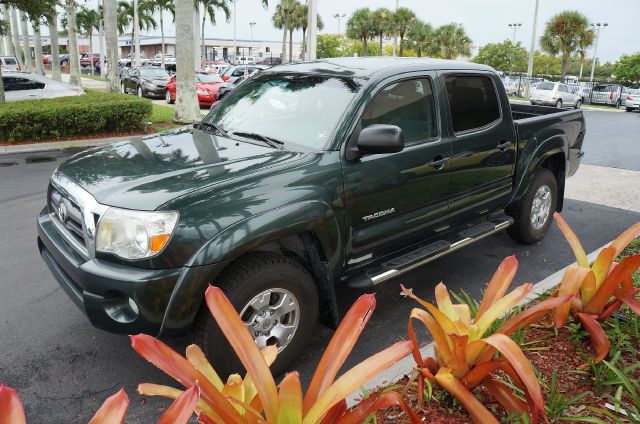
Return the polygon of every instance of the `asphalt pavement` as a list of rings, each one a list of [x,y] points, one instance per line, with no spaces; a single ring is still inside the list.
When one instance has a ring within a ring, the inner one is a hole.
[[[73,152],[55,151],[0,156],[0,266],[0,382],[18,389],[25,404],[28,421],[32,423],[86,423],[105,398],[124,386],[132,400],[126,423],[151,423],[170,402],[161,399],[142,398],[134,392],[138,383],[150,382],[180,386],[134,353],[126,337],[110,334],[93,328],[83,314],[67,297],[41,261],[36,245],[35,218],[44,204],[48,178],[54,169]],[[515,254],[520,263],[516,284],[539,281],[573,261],[571,251],[554,225],[546,238],[538,244],[527,246],[516,244],[503,232],[433,262],[411,273],[376,288],[378,307],[346,365],[351,366],[396,341],[406,337],[407,316],[415,304],[399,295],[399,282],[411,287],[420,296],[432,300],[434,286],[442,280],[453,291],[464,290],[476,297],[504,257]],[[640,113],[612,113],[585,111],[588,129],[584,146],[586,163],[597,166],[640,170]],[[597,198],[589,202],[566,198],[563,215],[571,223],[588,253],[605,244],[631,224],[640,220],[640,213],[598,204]],[[305,355],[291,368],[301,372],[303,380],[308,381],[333,332],[319,324]],[[340,309],[345,311],[362,292],[339,289]],[[170,342],[182,352],[189,340],[184,339]],[[611,190],[625,190],[611,180]]]

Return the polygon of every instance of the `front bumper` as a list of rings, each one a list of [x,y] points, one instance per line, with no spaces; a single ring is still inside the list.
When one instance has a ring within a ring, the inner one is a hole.
[[[626,108],[633,109],[640,109],[640,101],[632,101],[626,100],[624,105]]]
[[[143,86],[144,94],[150,96],[164,97],[166,93],[166,87],[155,87],[151,88],[146,86]]]
[[[38,246],[43,259],[60,285],[79,308],[84,312],[95,327],[111,332],[127,334],[144,333],[154,335],[160,334],[174,288],[187,268],[163,269],[142,269],[95,258],[89,259],[75,249],[55,227],[47,208],[38,215]],[[174,328],[176,334],[185,331],[192,322],[183,316],[184,328]]]
[[[558,100],[558,99],[553,100],[549,100],[537,99],[539,100],[530,99],[530,103],[533,105],[534,105],[555,106]]]

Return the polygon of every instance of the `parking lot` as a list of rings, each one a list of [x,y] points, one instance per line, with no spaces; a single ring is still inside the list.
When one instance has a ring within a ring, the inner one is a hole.
[[[2,277],[0,288],[0,380],[19,391],[25,404],[28,420],[38,422],[36,417],[48,417],[48,422],[86,423],[103,400],[123,386],[132,398],[127,423],[147,423],[169,404],[163,400],[143,399],[135,394],[136,385],[142,381],[174,385],[171,380],[135,354],[126,338],[94,329],[57,284],[40,258],[36,245],[35,217],[44,204],[48,178],[53,170],[73,152],[56,151],[44,153],[0,156],[0,226],[5,242],[0,245],[0,270]],[[406,319],[413,304],[399,295],[399,282],[411,287],[420,297],[430,298],[436,284],[443,280],[452,291],[464,290],[476,297],[504,256],[515,254],[521,264],[515,282],[538,281],[572,262],[572,255],[559,231],[554,226],[543,242],[530,246],[518,245],[503,232],[436,261],[399,279],[389,281],[377,289],[378,307],[346,366],[351,365],[397,340],[398,335],[406,335]],[[604,181],[596,182],[608,188],[608,198],[589,184],[589,173],[580,173],[569,184],[563,215],[573,226],[589,253],[609,241],[632,223],[639,221],[638,202],[628,200],[640,186],[640,114],[585,109],[587,133],[583,163],[602,173]],[[319,325],[307,352],[294,366],[307,382],[332,332]],[[339,289],[340,310],[345,311],[360,292]],[[624,171],[629,183],[621,184],[605,176]],[[170,342],[182,351],[188,340]]]

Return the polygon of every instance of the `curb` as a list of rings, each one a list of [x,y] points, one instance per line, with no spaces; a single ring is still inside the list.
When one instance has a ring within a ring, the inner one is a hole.
[[[142,137],[139,135],[131,135],[127,136],[123,136],[106,138],[79,140],[73,140],[28,144],[23,144],[4,146],[0,146],[0,156],[4,155],[20,153],[25,153],[67,149],[100,146],[120,141],[129,140],[133,138]]]
[[[359,403],[363,397],[363,390],[371,393],[375,392],[378,388],[390,385],[409,375],[414,371],[415,364],[411,354],[397,362],[380,374],[374,379],[368,382],[359,389],[346,398],[349,408]],[[533,290],[520,302],[515,306],[520,306],[525,305],[536,299],[539,295],[559,285],[566,266],[560,270],[550,275],[541,281],[535,284]],[[430,342],[419,350],[422,356],[434,356],[434,343]],[[601,250],[611,243],[607,243],[587,255],[589,262],[593,262]]]

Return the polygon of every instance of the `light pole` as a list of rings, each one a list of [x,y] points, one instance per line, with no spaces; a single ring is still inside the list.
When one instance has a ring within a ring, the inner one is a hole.
[[[250,27],[250,40],[252,43],[253,39],[253,29],[256,24],[256,22],[251,22],[249,23]],[[251,56],[251,51],[252,47],[250,44],[249,49],[249,56]]]
[[[138,0],[134,0],[133,3],[134,12],[133,21],[134,41],[135,49],[135,53],[132,57],[132,62],[134,63],[134,67],[140,67],[140,42],[139,33]]]
[[[338,36],[340,33],[340,27],[341,19],[345,17],[346,15],[347,14],[343,14],[337,13],[332,16],[337,19],[338,25],[338,32],[337,30]]]
[[[519,29],[522,25],[522,23],[509,23],[508,26],[513,29],[513,43],[515,43],[516,33],[517,29]]]
[[[598,27],[597,28],[596,40],[595,42],[594,53],[592,61],[592,65],[590,78],[590,82],[593,82],[595,67],[596,62],[597,58],[597,54],[598,44],[600,36],[600,30],[605,28],[608,27],[608,23],[599,23],[593,24],[592,22],[591,26],[594,28]]]
[[[233,2],[233,40],[234,38],[233,45],[233,64],[237,63],[236,57],[237,47],[237,17],[236,19],[237,13],[236,14],[237,7],[236,9],[237,0],[232,0]]]
[[[308,33],[306,43],[306,60],[312,61],[317,59],[317,0],[308,0],[308,14],[307,18],[308,24]]]
[[[397,44],[397,36],[398,36],[394,28],[393,39],[393,48],[392,55],[395,59],[396,56]],[[396,0],[395,11],[396,12],[397,12],[399,5],[399,0]]]
[[[529,53],[527,74],[529,78],[532,76],[533,68],[533,63],[535,47],[536,37],[536,33],[538,14],[539,4],[539,0],[535,0],[534,18],[532,28],[532,35]],[[528,82],[527,85],[528,88]]]

